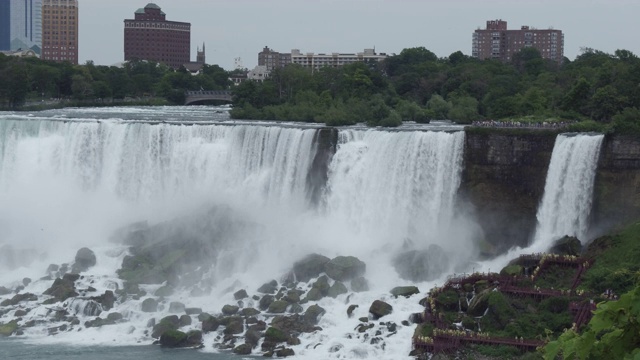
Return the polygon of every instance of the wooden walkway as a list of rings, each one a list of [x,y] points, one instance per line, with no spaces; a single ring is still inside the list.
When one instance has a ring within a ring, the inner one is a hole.
[[[513,346],[523,351],[535,351],[538,347],[543,346],[545,342],[537,340],[515,339],[485,336],[477,333],[462,333],[464,332],[455,333],[455,331],[445,332],[438,332],[433,338],[425,337],[414,338],[413,345],[415,349],[420,349],[426,352],[434,353],[439,352],[447,352],[452,351],[463,345],[468,344],[503,345]]]

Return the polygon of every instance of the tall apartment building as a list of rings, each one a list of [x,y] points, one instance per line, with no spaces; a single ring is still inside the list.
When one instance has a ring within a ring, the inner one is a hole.
[[[166,15],[159,6],[153,3],[149,3],[143,8],[139,9],[135,12],[134,19],[124,19],[124,61],[137,59],[163,63],[173,68],[177,68],[190,62],[191,24],[184,22],[166,21]]]
[[[67,61],[73,64],[78,64],[78,0],[42,0],[42,59],[60,62]]]
[[[374,49],[366,49],[362,52],[356,53],[332,53],[328,54],[322,53],[316,54],[311,52],[307,53],[303,53],[298,49],[294,49],[289,53],[278,53],[266,47],[258,55],[258,66],[266,66],[267,71],[271,71],[276,68],[283,67],[289,64],[298,64],[305,67],[317,70],[323,67],[339,67],[358,62],[367,62],[372,61],[377,62],[383,60],[388,56],[385,53],[377,54]]]
[[[0,0],[0,50],[4,51],[29,50],[33,50],[37,55],[41,55],[42,41],[42,0]]]
[[[270,72],[277,68],[281,68],[291,63],[291,53],[281,53],[274,51],[268,47],[266,45],[263,50],[258,53],[258,66],[265,66],[267,71]]]
[[[514,54],[526,47],[533,47],[540,51],[543,58],[561,62],[564,56],[564,36],[561,30],[549,29],[537,29],[527,26],[523,26],[518,30],[507,30],[507,21],[499,20],[491,20],[486,22],[486,28],[477,30],[473,33],[472,50],[472,56],[481,59],[498,59],[504,62],[508,62],[512,60]]]

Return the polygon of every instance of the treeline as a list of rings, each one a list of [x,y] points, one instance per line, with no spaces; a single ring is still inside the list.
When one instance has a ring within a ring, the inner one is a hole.
[[[431,119],[447,119],[462,123],[488,119],[516,119],[524,121],[584,121],[582,127],[586,129],[610,126],[615,117],[618,121],[617,128],[640,127],[635,124],[640,116],[640,59],[630,51],[618,50],[613,55],[587,48],[573,62],[565,58],[561,64],[543,58],[536,48],[526,48],[515,55],[509,64],[494,60],[479,60],[465,55],[458,51],[445,58],[439,58],[432,52],[422,47],[406,49],[380,63],[358,63],[339,68],[323,68],[314,72],[292,64],[276,71],[264,83],[245,82],[235,90],[233,117],[251,119],[268,119],[322,122],[335,125],[365,122],[371,125],[396,126],[407,120],[427,122]]]
[[[126,62],[123,67],[109,66],[96,66],[91,61],[84,65],[76,65],[44,61],[37,58],[22,58],[0,55],[0,108],[19,108],[28,100],[69,99],[67,100],[98,102],[108,100],[115,101],[130,98],[161,98],[175,104],[183,104],[185,90],[203,89],[208,90],[221,90],[230,87],[229,73],[217,65],[204,65],[203,69],[196,77],[183,68],[175,70],[159,63],[143,61]]]

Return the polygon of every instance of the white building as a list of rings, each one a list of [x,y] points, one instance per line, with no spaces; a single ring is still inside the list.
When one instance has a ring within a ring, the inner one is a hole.
[[[388,56],[384,53],[377,55],[374,49],[364,49],[364,52],[354,53],[336,53],[326,54],[322,53],[316,54],[312,53],[301,53],[299,49],[293,49],[291,52],[291,63],[300,65],[315,70],[328,66],[331,67],[339,67],[358,62],[378,62],[383,60]]]
[[[259,65],[254,68],[254,69],[249,71],[247,74],[247,79],[250,80],[262,82],[263,81],[270,75],[270,73],[267,68],[267,66]]]

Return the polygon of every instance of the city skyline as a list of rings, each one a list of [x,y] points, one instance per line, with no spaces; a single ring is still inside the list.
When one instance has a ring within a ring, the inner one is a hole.
[[[540,29],[555,28],[565,33],[565,56],[573,60],[584,46],[611,53],[618,49],[625,49],[640,54],[640,45],[632,36],[640,31],[640,25],[633,16],[640,12],[640,2],[629,0],[608,1],[546,0],[520,2],[505,0],[493,0],[479,3],[469,0],[460,0],[453,4],[439,1],[397,0],[324,0],[316,1],[298,0],[244,1],[224,0],[211,1],[195,0],[184,0],[180,2],[156,1],[159,6],[174,19],[192,23],[192,28],[190,57],[195,60],[196,46],[204,42],[207,46],[208,63],[217,64],[229,70],[234,68],[234,59],[240,57],[245,68],[253,68],[258,62],[257,55],[265,45],[283,53],[298,48],[311,52],[355,52],[375,47],[377,52],[398,53],[404,48],[424,46],[440,57],[445,57],[458,50],[471,56],[472,33],[490,19],[504,19],[513,29],[525,25]],[[84,0],[80,6],[80,64],[92,59],[98,65],[112,65],[121,62],[123,57],[123,44],[122,21],[131,16],[131,8],[144,7],[149,1],[114,0],[107,2]]]

